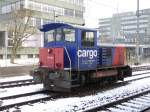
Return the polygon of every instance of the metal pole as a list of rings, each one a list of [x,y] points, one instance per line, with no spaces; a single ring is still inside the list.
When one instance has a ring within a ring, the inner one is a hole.
[[[5,31],[5,65],[7,68],[7,53],[8,55],[7,51],[8,52],[7,46],[8,48],[8,33],[9,32]]]
[[[137,32],[136,45],[136,64],[139,64],[140,63],[139,50],[139,37],[140,39],[139,34],[139,16],[140,18],[139,9],[139,0],[137,0],[137,10],[136,14],[137,18]]]
[[[54,8],[53,12],[54,16],[54,22],[56,22],[56,12]]]

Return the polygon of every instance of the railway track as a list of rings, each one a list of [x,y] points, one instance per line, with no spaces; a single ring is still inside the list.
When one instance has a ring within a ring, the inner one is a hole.
[[[49,95],[45,94],[48,92],[46,91],[42,90],[44,91],[39,91],[30,93],[15,95],[16,96],[11,96],[0,98],[1,99],[0,104],[1,104],[0,107],[0,111],[2,111],[13,107],[18,108],[19,106],[26,105],[31,105],[32,103],[41,102],[53,99],[61,96],[60,95],[60,94],[53,93],[49,93]]]
[[[150,65],[146,65],[148,66],[140,66],[132,67],[132,70],[133,72],[138,71],[150,70]]]
[[[33,79],[26,79],[24,80],[18,80],[12,81],[0,82],[0,88],[8,88],[15,87],[29,85],[31,85],[38,84],[34,82]]]
[[[19,106],[26,105],[32,105],[34,103],[46,101],[48,101],[55,98],[59,98],[63,95],[61,95],[57,93],[49,93],[49,95],[45,94],[45,93],[44,89],[43,91],[39,91],[35,92],[26,93],[15,95],[3,97],[0,97],[0,111],[2,111],[13,107],[17,107],[18,108]],[[29,85],[33,83],[34,84],[35,84],[32,79],[27,79],[29,80],[12,81],[6,82],[1,82],[0,84],[0,88],[13,87],[18,86]],[[135,77],[137,76],[142,74],[144,76],[142,77],[138,78],[134,78],[130,80],[125,80],[127,81],[117,83],[116,85],[122,85],[124,83],[129,83],[133,81],[140,80],[145,78],[149,78],[150,76],[145,76],[144,75],[149,73],[149,72],[147,73],[143,73],[139,74],[141,73],[135,75],[132,77],[136,76]],[[9,103],[9,102],[13,102],[14,103]],[[94,110],[90,110],[88,111],[92,111]],[[23,100],[18,100],[21,99]],[[16,103],[15,101],[16,99]]]
[[[65,97],[64,96],[68,97],[66,96],[70,96],[68,95],[61,95],[57,93],[52,93],[46,94],[46,91],[43,90],[41,91],[32,92],[28,93],[24,93],[16,95],[12,95],[1,97],[0,98],[2,105],[0,107],[0,111],[2,111],[13,107],[17,107],[18,108],[19,106],[26,105],[30,104],[31,105],[34,103],[45,101],[52,100],[50,99],[60,98],[61,96]],[[133,79],[124,81],[125,82],[118,82],[115,87],[115,89],[117,85],[123,85],[124,83],[128,83],[133,81],[140,80],[145,78],[149,78],[150,76],[144,76],[142,77]],[[12,102],[14,103],[9,103]]]
[[[28,85],[31,85],[38,84],[34,82],[33,79],[25,79],[23,80],[18,80],[10,81],[0,82],[0,88],[7,88],[16,87]],[[142,70],[140,71],[146,70],[150,70],[150,66],[141,66],[139,67],[132,67],[133,71],[139,71]],[[140,74],[135,74],[138,75],[142,75]]]
[[[150,88],[149,90],[136,94],[130,96],[129,94],[129,97],[124,98],[108,103],[92,109],[88,110],[88,112],[101,112],[99,111],[106,112],[126,112],[124,111],[129,112],[140,112],[144,111],[143,112],[149,109],[150,109],[150,104],[149,106],[150,100]]]

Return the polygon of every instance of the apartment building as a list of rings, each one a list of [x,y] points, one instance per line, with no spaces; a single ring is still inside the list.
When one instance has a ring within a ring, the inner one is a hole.
[[[121,40],[125,42],[134,43],[136,42],[137,32],[137,19],[136,12],[125,12],[123,13],[119,13],[115,14],[111,17],[107,18],[99,19],[99,31],[100,37],[104,39],[104,42],[106,38],[106,40],[110,40],[110,42],[117,40]],[[150,9],[142,9],[144,10],[140,10],[139,23],[139,33],[141,40],[140,40],[141,42],[149,44],[148,42],[150,42]]]

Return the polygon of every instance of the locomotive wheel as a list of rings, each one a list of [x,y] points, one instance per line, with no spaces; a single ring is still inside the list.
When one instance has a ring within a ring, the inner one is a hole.
[[[108,83],[111,84],[115,83],[117,80],[117,76],[112,76],[111,78],[110,76]]]
[[[81,75],[80,78],[80,85],[83,86],[84,86],[86,82],[86,78],[85,75]]]

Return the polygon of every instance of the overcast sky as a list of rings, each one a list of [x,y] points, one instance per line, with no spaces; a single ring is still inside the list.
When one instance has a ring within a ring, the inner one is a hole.
[[[131,11],[136,11],[137,9],[137,0],[85,0],[85,5],[86,9],[84,17],[85,17],[86,22],[86,26],[96,28],[98,27],[98,19],[100,18],[111,17],[113,13],[117,13]],[[140,2],[140,9],[143,9],[150,8],[150,0],[139,0]]]

